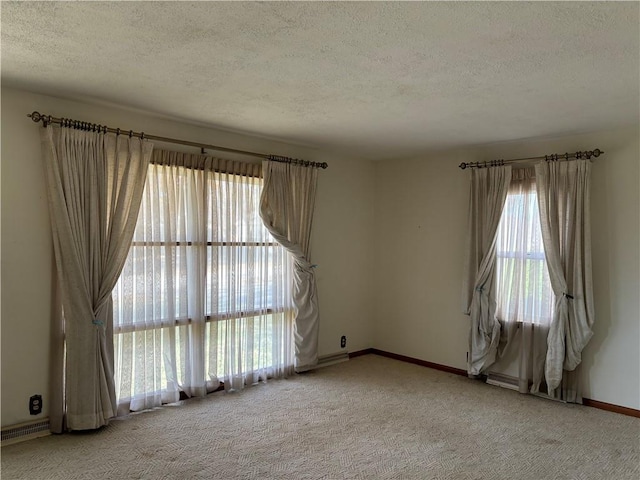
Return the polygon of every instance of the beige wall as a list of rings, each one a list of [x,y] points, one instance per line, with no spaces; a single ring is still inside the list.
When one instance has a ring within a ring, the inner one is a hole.
[[[45,188],[40,153],[39,128],[25,116],[34,110],[60,117],[70,117],[154,134],[255,151],[273,153],[329,163],[329,169],[320,171],[312,243],[312,261],[318,265],[317,276],[321,313],[319,354],[326,355],[340,351],[340,335],[348,336],[347,350],[353,351],[370,347],[373,341],[370,325],[373,313],[370,297],[373,287],[372,245],[373,216],[374,168],[371,162],[340,158],[310,149],[257,138],[203,128],[110,107],[92,105],[7,89],[2,89],[1,177],[1,321],[2,343],[1,367],[2,397],[2,426],[47,416],[48,403],[48,352],[52,265],[53,257]],[[44,412],[38,417],[29,417],[28,398],[35,393],[43,394]]]
[[[640,276],[639,271],[640,225],[640,156],[638,127],[632,129],[545,140],[525,141],[441,153],[410,160],[378,163],[376,173],[376,291],[375,346],[380,349],[460,368],[466,368],[468,318],[461,314],[461,290],[468,201],[468,173],[457,168],[460,162],[532,156],[551,153],[599,148],[607,152],[594,163],[592,179],[592,247],[596,320],[593,337],[583,355],[585,396],[592,399],[640,409]]]
[[[28,415],[28,398],[37,392],[44,395],[45,417],[48,404],[48,352],[52,254],[49,222],[37,126],[24,116],[32,110],[173,137],[330,163],[320,174],[312,248],[313,262],[318,264],[317,275],[321,310],[320,355],[340,352],[339,337],[347,334],[349,352],[372,347],[464,369],[468,330],[467,317],[461,314],[461,282],[467,218],[468,174],[456,168],[460,162],[599,148],[607,153],[594,164],[592,194],[593,253],[596,314],[595,334],[584,354],[586,397],[640,409],[640,281],[639,277],[640,221],[638,129],[600,133],[548,140],[527,141],[427,155],[417,159],[377,163],[341,158],[316,150],[205,128],[106,106],[99,106],[7,89],[2,89],[1,174],[1,242],[2,426],[34,419]]]

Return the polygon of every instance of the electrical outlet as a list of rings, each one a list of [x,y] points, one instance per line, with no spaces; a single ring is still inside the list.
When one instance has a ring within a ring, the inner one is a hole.
[[[346,348],[346,336],[343,335],[341,338],[341,340],[340,344],[341,348]]]
[[[31,415],[37,415],[41,413],[42,411],[42,396],[40,395],[34,395],[30,397],[29,402],[29,410]]]

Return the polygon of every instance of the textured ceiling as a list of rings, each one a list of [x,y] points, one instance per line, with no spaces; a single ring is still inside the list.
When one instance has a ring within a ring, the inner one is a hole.
[[[3,2],[2,7],[2,80],[5,85],[59,96],[113,103],[200,124],[245,132],[361,157],[377,159],[404,157],[435,149],[612,128],[638,123],[640,59],[639,6],[637,2],[552,3],[524,2],[327,3],[179,2]]]

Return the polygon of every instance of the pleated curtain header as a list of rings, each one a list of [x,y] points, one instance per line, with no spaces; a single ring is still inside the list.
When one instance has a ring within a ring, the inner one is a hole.
[[[160,165],[173,166],[196,169],[214,171],[222,173],[252,177],[262,178],[262,164],[243,161],[231,160],[227,160],[200,154],[194,154],[158,149],[154,149],[152,155],[151,163]]]

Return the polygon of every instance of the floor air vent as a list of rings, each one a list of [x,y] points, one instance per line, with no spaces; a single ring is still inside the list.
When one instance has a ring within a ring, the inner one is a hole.
[[[34,422],[29,422],[2,428],[1,433],[1,444],[4,446],[23,441],[48,435],[50,434],[49,426],[50,428],[49,419],[45,419]]]

